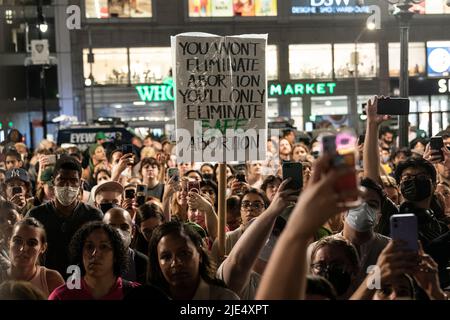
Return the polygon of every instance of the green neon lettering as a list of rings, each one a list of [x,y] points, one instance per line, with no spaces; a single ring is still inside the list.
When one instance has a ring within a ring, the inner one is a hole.
[[[284,92],[284,95],[293,95],[294,93],[293,89],[291,84],[287,84]]]
[[[278,95],[282,95],[282,89],[281,84],[271,84],[270,87],[270,96]]]

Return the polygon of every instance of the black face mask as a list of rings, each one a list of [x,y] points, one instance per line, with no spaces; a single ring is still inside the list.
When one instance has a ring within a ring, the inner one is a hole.
[[[106,213],[106,212],[113,208],[118,207],[117,204],[111,203],[101,203],[100,205],[100,209],[105,215]]]
[[[208,173],[204,173],[206,174],[202,174],[204,180],[213,180],[213,175]]]
[[[351,282],[351,274],[342,270],[341,268],[331,267],[326,271],[320,274],[322,276],[326,278],[332,284],[335,289],[338,296],[345,294],[350,286]]]
[[[419,176],[412,179],[409,179],[401,183],[400,188],[401,186],[401,193],[407,200],[412,201],[421,201],[427,198],[431,195],[432,191],[432,186],[431,182],[429,178],[425,176]]]

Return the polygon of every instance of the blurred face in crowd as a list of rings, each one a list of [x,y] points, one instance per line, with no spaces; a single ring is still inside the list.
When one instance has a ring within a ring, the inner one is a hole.
[[[226,175],[227,179],[233,175],[233,174],[230,168],[227,165],[226,170]],[[217,167],[215,173],[218,180],[219,174],[219,167]]]
[[[182,163],[178,164],[179,173],[180,177],[184,176],[184,175],[187,171],[191,170],[191,164],[189,163]]]
[[[44,183],[43,186],[43,188],[45,195],[46,200],[50,200],[48,201],[54,200],[55,196],[55,193],[53,185],[48,183]]]
[[[374,295],[373,300],[413,300],[413,293],[412,289],[411,284],[408,279],[404,276],[399,276],[392,279],[390,279],[381,284],[381,289],[376,290]]]
[[[201,181],[202,179],[202,178],[198,173],[193,171],[194,172],[190,172],[187,177],[191,180],[197,181]]]
[[[12,198],[15,195],[14,190],[15,192],[14,188],[21,188],[21,195],[26,196],[27,190],[27,188],[26,183],[21,180],[17,179],[9,179],[6,185],[6,195],[8,200]]]
[[[393,141],[393,134],[391,132],[387,132],[385,133],[384,133],[382,137],[383,141],[387,144],[391,144]]]
[[[407,160],[407,155],[405,153],[401,152],[397,154],[394,159],[394,164],[396,167],[399,163]]]
[[[121,151],[117,151],[114,153],[113,154],[111,158],[112,162],[112,166],[114,167],[118,165],[119,163],[120,158],[124,155],[123,154]]]
[[[188,192],[187,185],[187,181],[181,181],[180,184],[180,190],[176,192],[177,198],[176,196],[177,202],[180,206],[184,206],[187,205],[187,200]]]
[[[151,147],[153,143],[153,141],[151,137],[146,137],[143,142],[144,146],[148,146]]]
[[[395,187],[389,186],[387,186],[383,188],[388,198],[392,200],[396,205],[399,205],[400,203],[400,195],[398,189]]]
[[[170,155],[172,151],[172,147],[171,143],[167,143],[163,144],[162,148],[164,153],[167,154],[169,154]]]
[[[5,162],[6,164],[6,169],[8,170],[17,168],[21,168],[23,164],[23,162],[15,157],[15,156],[8,155],[6,158]]]
[[[141,233],[144,237],[147,242],[149,242],[152,235],[153,231],[155,228],[163,223],[160,218],[155,217],[151,217],[141,222],[140,227],[140,231]]]
[[[98,173],[97,178],[97,185],[107,181],[110,181],[111,179],[110,175],[108,175],[108,173],[104,171],[102,171]]]
[[[208,166],[206,166],[206,165],[202,167],[201,170],[202,175],[206,174],[211,175],[213,175],[214,172],[212,167]]]
[[[121,208],[113,208],[108,211],[103,218],[103,222],[110,225],[117,230],[120,234],[122,238],[125,247],[127,248],[130,246],[132,237],[133,229],[133,224],[132,219],[129,213],[125,210]]]
[[[307,152],[307,150],[302,146],[296,146],[293,150],[292,156],[292,160],[296,162],[301,162],[306,160]]]
[[[380,157],[381,163],[388,163],[390,159],[390,155],[389,151],[382,149],[380,152]]]
[[[199,270],[201,259],[200,254],[196,247],[189,237],[175,232],[162,237],[157,246],[158,258],[160,268],[165,279],[171,288],[176,290],[177,289],[191,288],[197,286],[200,277]]]
[[[94,154],[93,155],[93,159],[99,162],[101,161],[105,161],[106,159],[106,154],[104,148],[102,146],[98,146],[95,150]]]
[[[261,161],[252,161],[249,166],[249,171],[250,175],[255,176],[260,176],[262,173],[262,168],[263,162]]]
[[[17,152],[21,155],[23,161],[24,160],[26,159],[28,155],[28,152],[27,147],[20,143],[16,143],[15,146]]]
[[[418,167],[410,167],[403,170],[400,181],[400,188],[402,188],[402,184],[404,184],[410,182],[410,180],[414,180],[427,181],[431,184],[431,186],[429,190],[429,195],[428,193],[427,198],[434,194],[435,188],[436,187],[432,182],[432,180],[429,175],[424,168]],[[408,199],[408,195],[407,194],[402,194],[402,196],[406,199],[411,201],[415,201],[415,199]],[[421,196],[424,196],[423,190],[420,191],[422,191]],[[404,192],[404,189],[400,189],[402,193]]]
[[[266,193],[267,196],[270,201],[272,201],[281,183],[279,180],[275,180],[272,182],[267,184]]]
[[[81,177],[79,176],[79,172],[75,170],[70,170],[62,169],[57,172],[56,178],[55,176],[54,181],[54,185],[57,187],[63,187],[67,186],[71,187],[75,187],[79,188],[81,184]]]
[[[265,207],[264,200],[257,194],[253,193],[249,193],[244,196],[241,202],[241,216],[242,222],[245,226],[252,219],[259,216],[265,209]]]
[[[420,142],[417,142],[413,149],[415,151],[421,154],[423,154],[425,150],[425,148],[426,146]]]
[[[10,253],[11,263],[16,267],[23,268],[30,267],[36,265],[41,254],[45,252],[47,245],[42,242],[42,229],[31,226],[24,225],[20,225],[15,227],[11,238],[10,245]]]
[[[281,155],[288,156],[291,152],[291,146],[287,139],[283,139],[281,140],[280,141],[280,153]]]
[[[214,204],[216,200],[216,194],[214,188],[208,185],[201,187],[200,190],[201,194],[205,196],[210,199],[212,204]]]
[[[94,278],[98,278],[110,276],[114,274],[113,270],[114,264],[114,253],[112,244],[106,232],[101,229],[96,229],[87,237],[83,246],[83,265],[86,271],[86,275]]]
[[[100,208],[101,205],[109,203],[113,204],[118,205],[121,203],[122,198],[122,194],[118,192],[114,191],[109,191],[103,190],[99,192],[98,192],[95,198],[95,202],[97,207]]]
[[[156,179],[158,179],[159,175],[159,168],[157,164],[153,164],[147,163],[142,168],[142,176],[144,181],[150,181]]]
[[[197,209],[188,208],[188,220],[195,223],[199,225],[203,228],[206,229],[205,216],[204,212]]]
[[[14,224],[20,220],[20,217],[16,210],[12,209],[0,209],[0,240],[4,240],[4,244],[8,244],[12,235]]]
[[[285,136],[285,139],[289,141],[290,144],[294,144],[295,142],[295,134],[292,130],[288,135]]]

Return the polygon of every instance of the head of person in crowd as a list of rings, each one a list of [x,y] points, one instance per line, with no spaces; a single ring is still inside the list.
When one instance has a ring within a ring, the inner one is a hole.
[[[96,185],[98,185],[108,181],[111,181],[111,172],[107,169],[101,169],[97,170],[94,177],[95,179]]]
[[[236,171],[231,165],[227,164],[226,166],[227,166],[226,170],[226,174],[227,180],[230,177],[235,175]],[[218,181],[219,177],[219,165],[217,164],[214,165],[214,170],[216,181]]]
[[[383,185],[383,189],[387,197],[393,201],[395,205],[400,205],[401,201],[401,195],[397,184],[394,178],[390,176],[383,175],[381,178]]]
[[[303,143],[296,143],[292,148],[292,152],[290,157],[291,161],[298,162],[302,162],[307,160],[307,157],[309,153],[309,148]]]
[[[240,204],[241,200],[239,196],[231,196],[227,198],[226,203],[227,217],[226,215],[227,220],[226,222],[229,230],[232,231],[238,228],[242,224]]]
[[[105,214],[103,218],[103,222],[115,228],[119,233],[123,241],[123,243],[128,250],[130,246],[135,234],[135,230],[133,222],[131,216],[128,211],[119,207],[115,207],[108,210]]]
[[[272,201],[282,181],[280,177],[272,175],[268,175],[264,180],[262,184],[261,189],[266,195],[270,202],[271,201]]]
[[[107,160],[106,157],[106,153],[104,147],[100,144],[94,144],[96,145],[92,145],[89,149],[89,153],[93,164],[95,165],[101,162],[105,162]]]
[[[148,252],[148,245],[154,231],[156,227],[157,227],[165,222],[165,220],[162,209],[160,206],[154,203],[146,203],[138,208],[137,213],[135,218],[135,222],[137,230],[137,233],[135,249],[141,252],[146,253]]]
[[[395,171],[395,176],[396,182],[400,185],[400,189],[402,196],[406,201],[410,202],[423,209],[429,209],[432,196],[434,194],[436,186],[436,171],[434,165],[428,161],[422,158],[409,158],[409,159],[399,164]]]
[[[5,181],[6,177],[6,170],[4,169],[0,169],[0,185],[3,185]]]
[[[12,150],[8,150],[5,155],[5,159],[6,169],[8,170],[21,168],[23,167],[23,163],[22,156],[14,149],[10,149]]]
[[[21,281],[9,280],[0,284],[0,300],[11,300],[26,301],[43,300],[47,300],[47,298],[43,292],[37,288],[27,281]]]
[[[336,300],[337,296],[336,291],[331,283],[325,278],[321,276],[315,275],[308,275],[307,278],[306,291],[305,300]]]
[[[251,188],[245,191],[241,199],[241,203],[240,207],[242,224],[246,227],[250,221],[254,218],[258,217],[269,205],[269,201],[266,195],[259,189]]]
[[[101,184],[96,187],[94,194],[94,202],[95,206],[101,210],[104,214],[112,208],[120,206],[122,201],[122,195],[124,191],[123,187],[120,183],[113,181],[109,181]]]
[[[402,276],[395,277],[381,283],[381,288],[376,290],[373,297],[373,300],[416,300],[416,294],[413,279],[407,274],[403,274]]]
[[[205,163],[201,166],[200,171],[204,180],[215,180],[214,173],[214,166],[209,163]]]
[[[216,183],[211,180],[204,180],[200,182],[200,193],[210,199],[213,206],[217,207],[218,195],[218,187]]]
[[[54,168],[53,166],[49,166],[44,169],[41,174],[40,181],[40,186],[37,191],[36,193],[36,197],[40,202],[41,204],[46,202],[53,201],[55,198],[55,194],[53,182],[54,174]]]
[[[159,182],[160,170],[160,165],[158,161],[154,158],[143,158],[141,161],[140,174],[141,172],[143,184],[148,185],[155,182]]]
[[[67,148],[67,155],[73,157],[79,161],[81,164],[83,160],[83,156],[81,152],[78,147],[74,146]]]
[[[326,237],[319,240],[314,246],[311,252],[311,263],[310,268],[311,274],[321,276],[328,280],[333,286],[336,292],[338,299],[345,299],[349,297],[352,292],[349,292],[352,284],[356,279],[359,269],[359,259],[357,251],[353,244],[344,238]]]
[[[123,156],[123,153],[121,148],[116,148],[109,153],[108,157],[108,161],[111,165],[111,170],[112,170],[117,166],[118,166],[120,158]]]
[[[140,152],[141,159],[148,158],[155,158],[156,156],[156,152],[154,148],[149,146],[146,146],[142,148]]]
[[[120,233],[113,227],[102,222],[91,222],[84,225],[76,232],[71,241],[69,247],[69,253],[72,264],[80,266],[81,274],[87,283],[96,283],[101,279],[117,279],[127,268],[127,251]]]
[[[8,201],[4,200],[0,200],[0,248],[7,248],[9,245],[13,230],[14,225],[20,220],[20,216],[17,210],[18,210],[16,206],[12,203]]]
[[[380,162],[383,164],[388,164],[391,160],[391,154],[390,149],[385,147],[381,147],[380,150]]]
[[[102,131],[98,132],[97,132],[95,137],[96,143],[101,145],[106,142],[106,136],[104,132]]]
[[[27,202],[27,198],[31,197],[31,190],[32,188],[28,173],[22,168],[12,169],[6,171],[5,178],[5,182],[2,188],[3,193],[5,199],[12,202],[16,205],[21,209],[26,207]]]
[[[263,170],[263,161],[250,161],[247,163],[247,167],[248,177],[250,182],[253,180],[259,180],[262,178]]]
[[[190,225],[172,221],[158,226],[154,231],[150,241],[148,254],[150,259],[148,277],[150,284],[157,286],[173,299],[192,299],[196,293],[201,281],[211,284],[215,284],[215,279],[210,259],[201,237]]]
[[[178,164],[177,162],[177,167],[179,170],[179,176],[181,177],[185,176],[186,172],[189,172],[187,171],[192,170],[192,163],[188,162],[179,162]]]
[[[182,177],[179,183],[179,187],[175,194],[172,198],[171,207],[171,216],[180,221],[187,221],[187,215],[188,205],[187,201],[188,193],[188,180],[186,177]]]
[[[206,223],[206,219],[205,212],[197,208],[193,208],[189,206],[188,209],[187,213],[188,221],[196,224],[202,228],[204,230],[202,231],[207,230]],[[205,196],[203,193],[202,195],[210,204],[214,206],[214,204],[209,196]],[[205,236],[203,237],[206,237],[206,233]]]
[[[27,146],[24,143],[20,142],[16,142],[14,146],[16,150],[21,156],[22,161],[24,162],[28,160],[28,156],[29,154]]]
[[[296,137],[295,130],[291,129],[287,129],[283,131],[283,139],[285,139],[292,145],[294,145],[296,141]]]
[[[411,150],[408,148],[400,148],[398,149],[397,149],[392,152],[391,159],[394,165],[394,167],[397,167],[399,163],[405,161],[410,157],[412,156]]]
[[[151,135],[147,135],[144,139],[143,141],[143,145],[146,147],[152,147],[153,143],[153,140]]]
[[[80,162],[73,157],[69,156],[62,156],[56,161],[53,176],[53,182],[55,193],[55,202],[57,206],[68,207],[75,207],[78,202],[78,197],[81,191],[82,182],[81,178],[82,176],[82,168]]]
[[[383,127],[381,128],[380,129],[380,138],[382,145],[382,147],[389,148],[394,142],[394,132],[388,127]]]
[[[288,140],[283,138],[283,139],[280,140],[279,147],[279,155],[281,160],[290,160],[290,156],[292,152],[292,148],[291,145]]]
[[[143,146],[143,142],[141,138],[137,136],[134,136],[131,140],[131,144],[135,146],[137,149],[141,149]]]
[[[190,179],[190,180],[199,181],[203,181],[203,178],[201,173],[197,170],[189,170],[185,172],[184,176]]]
[[[385,196],[381,186],[369,178],[364,178],[361,182],[361,186],[365,188],[365,192],[362,198],[362,203],[357,207],[349,209],[345,217],[344,229],[349,227],[360,234],[373,233],[375,228],[381,217],[381,209]]]
[[[418,154],[423,155],[423,154],[425,151],[426,146],[428,143],[429,142],[425,139],[419,137],[414,139],[410,142],[410,150]]]
[[[167,155],[173,154],[172,153],[173,146],[172,144],[169,140],[165,139],[161,142],[162,151]]]
[[[311,143],[310,154],[316,159],[318,158],[321,151],[321,144],[317,137],[311,141]]]
[[[56,143],[47,139],[43,139],[39,144],[38,149],[44,149],[48,150],[52,153],[56,148]]]

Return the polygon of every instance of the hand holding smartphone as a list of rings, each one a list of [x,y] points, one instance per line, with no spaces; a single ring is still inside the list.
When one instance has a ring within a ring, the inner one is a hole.
[[[135,197],[136,192],[135,191],[134,189],[126,189],[125,192],[125,198],[128,199],[134,199]]]
[[[444,149],[444,145],[443,138],[440,136],[435,136],[430,139],[430,145],[431,155],[435,157],[433,158],[436,160],[438,160],[438,156],[440,160],[438,161],[444,161],[444,154],[442,150],[443,147]]]
[[[288,189],[294,190],[298,190],[300,192],[303,187],[303,167],[301,163],[297,162],[286,162],[282,164],[282,170],[283,180],[285,180],[289,178],[291,178],[291,180],[286,187]]]

